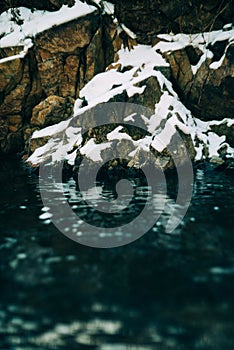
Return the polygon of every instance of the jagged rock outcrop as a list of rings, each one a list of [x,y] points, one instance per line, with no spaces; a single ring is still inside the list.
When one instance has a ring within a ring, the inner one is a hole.
[[[24,47],[4,48],[0,49],[1,53],[0,72],[1,76],[0,87],[0,117],[2,121],[0,131],[0,153],[4,153],[22,151],[25,138],[29,135],[28,131],[29,125],[43,127],[53,122],[57,122],[56,117],[48,118],[51,113],[46,116],[41,117],[45,110],[42,102],[33,112],[33,108],[46,98],[53,96],[53,105],[58,104],[54,111],[60,111],[61,98],[77,98],[80,90],[95,75],[104,70],[106,66],[113,60],[115,50],[119,48],[119,44],[113,46],[112,42],[116,34],[116,27],[107,16],[100,17],[97,11],[91,14],[51,28],[37,35],[32,46],[26,55],[7,60],[4,58],[19,54]],[[63,119],[70,115],[70,112],[62,113]],[[39,111],[37,116],[41,116],[36,122],[35,111]],[[60,114],[57,118],[62,118]],[[12,136],[15,132],[17,135]]]
[[[105,55],[102,51],[102,33],[100,27],[100,18],[98,14],[89,16],[71,22],[68,24],[64,24],[40,34],[37,39],[34,48],[41,85],[46,96],[52,95],[56,95],[64,97],[70,96],[73,98],[77,97],[80,89],[89,79],[93,77],[94,73],[100,73],[104,68],[104,61],[103,56]],[[90,63],[91,59],[95,67],[90,71]],[[91,52],[90,45],[92,46],[92,54]]]
[[[79,97],[82,101],[82,108],[90,103],[90,99],[84,91],[87,86],[92,91],[92,85],[86,85],[96,76],[99,88],[94,92],[97,96],[97,103],[109,101],[128,102],[142,105],[154,110],[156,104],[162,103],[166,91],[176,99],[174,89],[185,106],[192,111],[193,115],[205,121],[232,117],[234,113],[233,95],[233,37],[230,23],[218,34],[214,32],[189,35],[157,34],[162,32],[167,33],[171,30],[189,32],[219,28],[230,19],[230,3],[224,1],[221,5],[216,1],[212,3],[171,1],[167,3],[156,0],[152,1],[141,0],[125,2],[114,0],[117,18],[137,34],[137,39],[130,38],[128,27],[125,32],[111,17],[93,8],[90,13],[61,24],[53,26],[32,36],[34,44],[26,48],[19,45],[12,48],[4,47],[0,49],[0,73],[3,78],[0,83],[0,153],[23,151],[24,143],[30,153],[47,142],[48,138],[41,139],[31,136],[34,131],[64,120],[72,115],[71,103]],[[217,142],[223,155],[230,154],[229,149],[220,133],[223,128],[208,130],[206,124],[198,136],[193,134],[191,138],[181,130],[192,159],[195,155],[193,143],[197,144],[199,157],[208,157],[212,154],[205,150],[213,134],[221,138]],[[126,54],[124,65],[117,53],[126,52],[138,42],[153,43],[153,48],[139,45],[134,54],[134,64],[131,63],[131,55]],[[186,120],[181,121],[181,114],[159,107],[159,111],[164,119],[161,130],[172,116],[181,123],[186,125]],[[53,10],[52,5],[59,9],[65,1],[48,1],[46,6]],[[165,168],[173,166],[170,157],[164,151]],[[130,135],[129,147],[134,149],[137,133],[135,129],[136,135]],[[166,78],[174,85],[170,88],[161,82]],[[137,162],[138,154],[142,154],[142,150],[136,152],[131,162]],[[229,130],[225,135],[229,145],[232,134]],[[96,142],[103,141],[105,132],[112,130],[103,130],[103,134]],[[126,50],[118,51],[123,42]],[[144,60],[138,62],[142,54]],[[39,6],[36,0],[33,6]],[[229,121],[226,128],[230,129]],[[102,101],[102,94],[106,97]],[[112,71],[109,76],[107,71]],[[106,70],[107,74],[102,76]],[[176,149],[178,155],[180,150]],[[9,58],[14,55],[14,59]]]
[[[75,105],[75,115],[68,121],[64,121],[57,126],[47,128],[34,133],[31,139],[29,163],[35,166],[45,162],[56,164],[59,160],[63,160],[73,167],[73,171],[76,172],[84,158],[88,172],[94,166],[103,166],[111,171],[117,168],[117,172],[129,169],[147,167],[160,168],[165,170],[184,165],[193,160],[209,160],[222,163],[232,155],[233,122],[230,118],[222,121],[203,122],[199,119],[194,117],[188,109],[184,106],[169,80],[171,76],[171,68],[159,52],[164,52],[166,57],[168,45],[172,53],[174,45],[179,46],[178,41],[169,43],[164,40],[154,47],[139,45],[129,52],[123,49],[119,50],[113,63],[107,67],[106,71],[95,76],[81,91]],[[36,153],[30,153],[37,147]],[[190,68],[194,74],[194,69]]]
[[[36,142],[40,148],[29,157],[28,161],[35,165],[48,161],[56,164],[57,159],[66,159],[70,165],[74,165],[73,169],[75,173],[84,157],[88,163],[87,172],[96,164],[103,165],[112,171],[116,166],[120,172],[124,169],[133,169],[145,167],[159,167],[164,170],[173,168],[175,164],[183,166],[189,160],[194,158],[196,154],[190,132],[186,125],[187,120],[193,121],[189,111],[185,109],[172,88],[171,84],[162,72],[170,76],[170,68],[163,58],[151,48],[139,45],[129,54],[121,49],[116,56],[115,63],[109,66],[105,72],[94,77],[80,92],[80,99],[76,101],[75,116],[68,122],[61,123],[58,129],[47,129],[34,133],[31,140],[34,149]],[[86,101],[86,106],[82,106],[82,99]]]
[[[32,112],[32,116],[30,120],[30,123],[32,127],[36,126],[43,127],[49,126],[58,123],[63,120],[68,119],[73,113],[73,107],[74,101],[71,97],[65,98],[54,95],[51,95],[43,101],[36,106],[34,108]]]
[[[234,45],[227,42],[217,42],[215,46],[217,47],[222,47],[222,49],[218,56],[214,54],[204,59],[197,71],[193,74],[191,66],[199,62],[200,56],[199,51],[197,55],[197,60],[193,61],[193,57],[189,56],[189,52],[186,48],[166,53],[165,56],[170,64],[173,78],[173,82],[186,106],[197,116],[205,121],[217,119],[218,120],[234,116],[234,98],[233,94],[234,88],[234,62],[233,57],[234,49]],[[213,48],[211,44],[209,47],[212,53]]]

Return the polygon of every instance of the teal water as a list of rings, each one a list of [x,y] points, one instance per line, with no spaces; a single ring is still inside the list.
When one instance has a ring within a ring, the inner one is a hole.
[[[155,226],[141,238],[126,246],[110,249],[97,249],[83,246],[68,239],[46,220],[39,219],[43,206],[40,195],[37,176],[29,174],[16,159],[1,159],[0,186],[1,190],[0,207],[0,350],[63,349],[114,349],[205,350],[234,349],[233,329],[234,325],[234,253],[233,204],[234,183],[232,175],[216,171],[209,166],[202,167],[195,169],[194,195],[189,209],[182,223],[173,234],[165,234],[164,221],[168,217],[165,212]],[[166,200],[169,207],[175,197],[174,179],[169,177]],[[137,203],[141,204],[148,189],[139,184]],[[110,199],[113,195],[113,190],[106,188],[102,196]],[[65,186],[72,187],[72,179]],[[129,210],[135,212],[133,204]]]

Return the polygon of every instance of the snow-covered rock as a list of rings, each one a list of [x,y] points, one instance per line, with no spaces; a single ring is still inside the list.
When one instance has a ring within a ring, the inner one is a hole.
[[[24,142],[30,134],[28,129],[34,127],[35,121],[30,124],[33,108],[45,99],[52,95],[58,98],[76,98],[83,86],[97,74],[104,70],[107,64],[113,60],[114,54],[114,43],[117,50],[121,43],[115,43],[115,37],[117,30],[117,25],[110,22],[104,24],[100,18],[100,15],[95,7],[85,4],[77,0],[71,9],[64,5],[59,11],[53,12],[35,10],[33,14],[28,8],[20,8],[21,17],[25,22],[20,26],[10,20],[11,16],[10,10],[0,15],[0,49],[1,53],[0,66],[1,79],[0,84],[0,116],[4,121],[4,126],[0,130],[0,153],[23,151]],[[16,135],[8,136],[8,134],[14,134],[13,129],[8,127],[12,120],[12,115],[19,115],[22,121],[21,130],[17,131],[20,142],[10,141],[16,139]],[[105,47],[101,41],[105,35]],[[58,120],[61,116],[53,116]]]
[[[179,90],[185,104],[194,114],[203,120],[210,120],[234,117],[234,97],[233,93],[234,71],[233,53],[234,51],[234,29],[229,27],[222,30],[197,34],[188,35],[184,34],[170,35],[159,35],[159,38],[163,40],[154,47],[161,52],[170,64],[176,88]]]
[[[97,75],[81,90],[79,98],[75,104],[74,117],[59,124],[34,133],[32,139],[38,139],[49,136],[51,140],[44,146],[36,150],[27,160],[33,164],[39,164],[46,161],[54,162],[66,159],[69,164],[73,165],[85,156],[91,162],[102,163],[107,161],[110,157],[119,158],[117,149],[120,149],[122,158],[127,159],[127,165],[131,167],[137,167],[152,161],[164,169],[172,168],[175,162],[182,164],[188,155],[192,159],[198,160],[218,156],[220,150],[227,156],[232,156],[232,150],[227,141],[225,136],[216,134],[212,128],[209,122],[203,122],[193,117],[191,113],[182,103],[173,88],[171,82],[161,73],[162,69],[169,69],[168,65],[162,57],[151,46],[139,45],[134,50],[128,51],[120,50],[117,55],[117,60],[104,72]],[[150,100],[151,108],[143,115],[137,115],[128,110],[128,103],[133,102],[138,106],[140,102],[145,101],[145,107]],[[118,115],[117,119],[113,117],[111,104],[109,115],[108,102],[120,102],[126,106],[126,110]],[[100,113],[95,108],[104,104],[106,108],[102,122],[105,126],[100,126]],[[151,97],[144,100],[144,96],[147,92],[147,84],[153,80],[155,89],[149,88],[151,92]],[[229,125],[233,124],[231,120],[226,120]],[[179,134],[180,142],[175,141]],[[213,122],[212,126],[222,122]],[[85,107],[81,103],[85,101]]]
[[[116,147],[122,150],[129,166],[138,167],[140,159],[153,157],[154,161],[165,169],[173,166],[174,161],[183,161],[187,151],[191,159],[200,159],[216,157],[223,158],[232,156],[233,104],[231,95],[233,76],[233,66],[231,55],[233,48],[233,30],[231,25],[225,26],[222,30],[195,34],[154,34],[155,46],[136,45],[137,36],[131,31],[131,22],[126,26],[113,20],[113,5],[104,2],[101,18],[96,8],[77,0],[71,9],[65,6],[55,13],[36,11],[32,13],[27,8],[20,9],[24,22],[21,27],[9,21],[9,12],[3,13],[0,17],[3,32],[0,41],[1,53],[0,68],[3,78],[0,83],[0,114],[2,118],[0,130],[0,145],[3,152],[22,150],[23,140],[29,147],[31,164],[36,165],[49,160],[54,163],[63,159],[73,166],[82,158],[89,158],[92,163],[105,161],[105,152],[110,155]],[[147,107],[150,111],[137,116],[132,113],[122,115],[122,119],[117,119],[112,115],[107,115],[101,128],[95,114],[95,109],[104,104],[117,102]],[[67,98],[76,99],[74,107],[74,116],[67,119],[70,115],[62,108],[62,113],[58,113],[61,100],[65,102]],[[49,100],[57,100],[56,105],[47,106]],[[176,141],[179,136],[183,143]],[[109,18],[104,12],[111,14]],[[203,121],[195,117],[202,117]]]

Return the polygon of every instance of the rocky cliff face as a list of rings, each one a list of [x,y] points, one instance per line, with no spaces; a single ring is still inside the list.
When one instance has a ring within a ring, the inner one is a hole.
[[[203,120],[211,120],[216,119],[220,120],[226,117],[230,117],[234,115],[234,83],[233,56],[234,48],[232,40],[217,41],[212,43],[207,42],[207,47],[203,52],[189,44],[182,49],[173,51],[169,51],[164,54],[171,66],[172,72],[172,78],[176,89],[179,93],[186,106],[197,116]]]
[[[37,35],[33,46],[24,57],[6,60],[22,51],[23,47],[5,48],[0,49],[1,54],[0,69],[1,78],[0,85],[0,116],[1,120],[0,133],[0,152],[5,153],[22,151],[26,140],[31,132],[40,127],[46,126],[67,118],[71,115],[72,111],[71,105],[78,96],[81,89],[95,75],[104,70],[106,66],[113,60],[115,50],[112,43],[117,27],[110,23],[107,17],[101,17],[97,12],[72,21],[49,29]],[[54,110],[55,101],[57,101],[57,106]]]
[[[212,157],[219,150],[221,156],[229,155],[233,137],[233,131],[230,119],[234,114],[233,103],[233,32],[231,23],[223,28],[223,24],[231,21],[231,10],[229,2],[205,2],[166,2],[137,0],[137,1],[113,1],[117,18],[136,33],[136,41],[128,28],[113,22],[113,17],[98,11],[95,6],[89,13],[41,31],[32,37],[33,44],[21,46],[8,47],[5,43],[0,50],[0,71],[2,78],[0,82],[0,153],[18,152],[24,150],[30,154],[47,142],[52,134],[42,133],[43,137],[33,132],[66,120],[73,115],[73,105],[76,100],[75,112],[82,113],[84,106],[92,106],[94,100],[90,100],[88,91],[93,89],[99,103],[106,102],[128,102],[145,106],[155,111],[159,119],[156,129],[151,126],[155,124],[151,119],[143,125],[148,134],[137,135],[137,131],[123,129],[115,131],[116,141],[120,133],[124,133],[129,142],[126,152],[134,154],[128,162],[135,167],[141,156],[152,150],[161,165],[165,168],[174,166],[171,158],[166,151],[162,154],[154,141],[155,136],[166,130],[167,122],[179,130],[192,158]],[[88,133],[79,146],[91,142],[98,143],[107,142],[109,133],[114,132],[116,127],[112,124],[113,128],[104,129],[96,135]],[[168,32],[194,32],[222,28],[221,30],[198,34],[174,34]],[[50,1],[46,4],[53,10],[62,7],[63,1]],[[74,144],[67,144],[63,156],[72,151]],[[127,49],[120,50],[122,43],[127,47],[135,47],[129,54]],[[34,164],[43,160],[43,151],[40,158],[34,158]],[[215,119],[221,122],[207,123]],[[146,46],[138,43],[151,44]],[[35,7],[39,6],[35,0]]]
[[[171,31],[175,33],[185,33],[189,34],[199,32],[205,32],[213,30],[221,29],[225,24],[233,21],[233,5],[231,1],[207,0],[209,1],[197,0],[174,0],[170,1],[154,0],[131,0],[127,1],[123,0],[111,0],[112,3],[115,3],[116,14],[120,22],[126,23],[133,32],[137,34],[138,39],[140,42],[150,44],[159,33],[168,33]]]

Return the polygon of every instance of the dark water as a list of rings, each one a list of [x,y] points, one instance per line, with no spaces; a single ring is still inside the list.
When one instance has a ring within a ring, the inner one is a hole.
[[[163,222],[167,214],[163,215],[153,229],[141,238],[130,245],[112,249],[96,249],[83,246],[68,239],[46,220],[39,219],[43,207],[40,197],[37,177],[28,175],[19,165],[18,160],[1,160],[0,253],[0,350],[12,349],[16,350],[47,349],[87,349],[118,350],[126,349],[193,350],[234,349],[234,277],[233,180],[231,175],[215,171],[208,167],[195,170],[195,189],[191,205],[183,222],[172,235],[165,234]],[[173,179],[169,179],[169,191],[166,202],[170,205],[174,198]],[[111,191],[106,190],[104,196],[111,197]],[[142,188],[141,195],[146,189]]]

